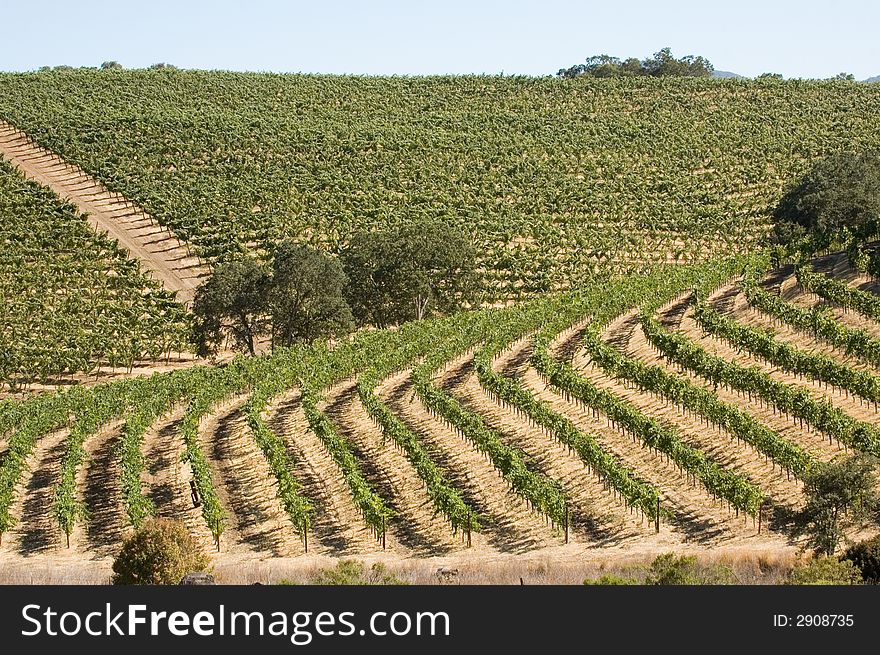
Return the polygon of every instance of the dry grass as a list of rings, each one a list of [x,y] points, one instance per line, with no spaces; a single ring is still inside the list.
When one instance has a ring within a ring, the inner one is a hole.
[[[382,562],[389,572],[406,583],[418,585],[454,584],[459,585],[581,585],[585,579],[593,579],[609,574],[640,579],[658,553],[640,555],[599,557],[577,561],[559,561],[550,556],[533,558],[520,557],[499,561],[488,561],[459,559],[452,563],[443,563],[435,559],[415,559],[392,561],[369,557],[357,558],[368,567],[378,561]],[[331,558],[298,558],[243,562],[216,566],[214,572],[219,584],[272,584],[283,582],[306,584],[322,569],[334,567],[340,560]],[[768,550],[748,553],[726,552],[697,555],[699,567],[709,569],[721,565],[729,568],[736,584],[780,584],[798,559],[796,552],[781,552]]]
[[[736,547],[709,550],[693,547],[634,550],[586,549],[581,546],[571,545],[520,555],[502,556],[472,551],[431,558],[402,558],[392,553],[377,552],[345,558],[311,554],[294,557],[259,558],[250,553],[226,553],[214,556],[211,571],[219,584],[243,585],[289,583],[306,584],[322,569],[333,568],[343,559],[361,560],[367,568],[378,562],[404,583],[426,585],[452,584],[463,585],[515,585],[582,584],[585,579],[594,579],[604,575],[615,575],[640,579],[654,558],[665,552],[696,556],[700,568],[708,569],[722,565],[731,571],[736,584],[779,584],[801,556],[795,548],[775,549]],[[57,554],[28,557],[0,556],[0,585],[79,584],[107,584],[111,576],[112,559],[107,558],[90,560],[60,550]]]
[[[15,561],[0,558],[0,585],[97,585],[108,584],[112,573],[112,562],[108,560],[100,561],[77,560],[73,561],[69,560],[54,559],[44,562],[35,561],[31,558],[21,558]]]

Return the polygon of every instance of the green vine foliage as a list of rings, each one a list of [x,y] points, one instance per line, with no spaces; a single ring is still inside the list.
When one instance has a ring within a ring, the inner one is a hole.
[[[397,518],[390,503],[371,485],[355,450],[321,409],[322,391],[345,380],[355,384],[362,403],[389,441],[403,452],[425,486],[426,496],[455,532],[482,530],[486,521],[469,504],[418,433],[393,414],[376,393],[379,381],[407,368],[416,393],[430,411],[488,457],[507,485],[533,508],[561,527],[568,519],[568,501],[562,484],[536,469],[527,455],[436,382],[439,373],[450,361],[473,354],[473,365],[481,384],[492,398],[514,409],[570,449],[626,506],[651,518],[671,513],[662,503],[662,493],[602,447],[601,440],[552,410],[517,379],[495,371],[492,362],[515,341],[531,337],[531,362],[553,389],[611,419],[614,423],[675,463],[696,483],[739,510],[754,514],[764,501],[764,492],[746,477],[728,469],[682,439],[675,428],[645,414],[618,395],[596,387],[551,347],[554,339],[569,326],[578,324],[588,356],[610,376],[670,400],[753,447],[787,472],[801,479],[815,465],[811,455],[766,427],[741,408],[720,400],[716,393],[660,366],[650,366],[625,355],[600,338],[610,321],[635,307],[647,338],[665,358],[711,382],[757,398],[849,447],[880,456],[880,434],[874,425],[855,420],[829,402],[817,400],[803,387],[776,382],[761,369],[744,367],[707,353],[683,336],[666,330],[655,317],[659,305],[695,289],[698,318],[709,329],[796,368],[856,389],[858,374],[835,368],[819,368],[820,358],[780,347],[772,335],[744,328],[714,313],[700,299],[747,266],[757,271],[768,265],[770,257],[760,254],[689,266],[661,267],[647,274],[597,280],[588,288],[539,298],[503,309],[462,312],[448,317],[417,322],[391,330],[365,330],[339,342],[303,344],[258,357],[239,357],[224,366],[203,366],[0,402],[0,434],[7,450],[0,463],[0,537],[15,525],[12,507],[32,450],[43,436],[59,430],[67,431],[53,510],[61,530],[69,535],[88,516],[76,492],[76,478],[85,460],[85,440],[117,420],[123,425],[118,450],[124,505],[131,525],[138,526],[155,511],[141,486],[145,462],[141,450],[144,434],[175,406],[185,408],[178,432],[202,502],[203,519],[219,544],[228,518],[214,484],[214,471],[201,446],[200,423],[233,395],[247,395],[243,410],[252,436],[266,461],[292,530],[305,539],[314,519],[315,506],[293,474],[295,468],[284,439],[267,425],[266,416],[274,399],[297,388],[310,427],[335,461],[364,520],[379,538]]]
[[[188,350],[189,320],[182,305],[156,281],[143,272],[138,261],[129,259],[115,242],[93,231],[75,208],[34,182],[27,181],[8,163],[0,159],[0,301],[0,383],[15,391],[25,390],[34,382],[48,384],[75,373],[91,373],[99,366],[126,369],[139,360],[155,360]]]
[[[710,382],[748,394],[750,398],[759,397],[780,411],[812,426],[838,442],[872,454],[880,454],[880,434],[875,426],[854,419],[828,401],[814,399],[809,391],[797,385],[779,382],[757,367],[744,367],[708,353],[682,335],[668,332],[659,322],[646,312],[642,312],[639,317],[646,336],[666,359],[689,369]]]
[[[742,288],[750,304],[757,309],[765,312],[796,329],[810,334],[836,347],[842,348],[846,354],[859,358],[875,366],[880,366],[880,340],[873,337],[865,329],[854,329],[844,326],[833,317],[827,307],[802,308],[785,301],[781,297],[762,288],[757,282],[752,273],[747,272],[742,281]]]
[[[875,404],[880,400],[880,378],[868,372],[839,363],[834,359],[825,355],[807,352],[779,340],[769,331],[746,326],[714,310],[701,298],[695,298],[694,315],[703,330],[726,341],[737,348],[744,349],[756,356],[787,371],[843,389]]]
[[[668,259],[679,263],[703,259],[707,248],[717,254],[754,250],[770,229],[767,208],[778,202],[785,184],[804,174],[817,157],[842,150],[867,150],[880,145],[880,93],[875,86],[809,81],[667,79],[558,79],[511,76],[369,77],[182,71],[70,71],[0,75],[0,116],[149,211],[207,259],[217,261],[255,245],[259,253],[292,233],[334,251],[358,230],[425,219],[443,219],[473,234],[487,277],[487,296],[506,298],[547,292],[560,284],[580,286],[598,270],[644,270]]]
[[[880,297],[869,292],[853,288],[842,281],[813,271],[810,265],[801,265],[796,268],[796,278],[798,282],[805,290],[816,294],[827,301],[848,310],[854,310],[869,320],[880,321]]]

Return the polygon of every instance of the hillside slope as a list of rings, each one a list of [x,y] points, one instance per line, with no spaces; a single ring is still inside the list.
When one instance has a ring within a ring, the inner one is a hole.
[[[142,272],[138,261],[130,259],[116,243],[90,229],[85,217],[42,186],[24,179],[10,164],[0,158],[0,345],[0,387],[16,388],[37,381],[46,384],[75,373],[90,373],[102,365],[111,369],[131,367],[138,359],[157,359],[188,348],[188,323],[183,306],[166,290]]]
[[[737,322],[756,319],[737,302],[742,257],[693,267],[668,267],[649,276],[628,276],[576,292],[489,310],[406,324],[395,330],[365,332],[331,350],[319,342],[257,358],[242,357],[223,367],[201,367],[0,403],[0,564],[0,580],[22,565],[70,567],[70,582],[88,562],[107,562],[122,538],[131,532],[139,511],[181,520],[194,537],[210,549],[217,567],[250,564],[273,569],[314,565],[319,559],[357,556],[396,565],[442,566],[466,560],[483,567],[541,557],[548,568],[599,557],[620,562],[641,554],[723,552],[736,557],[788,557],[804,542],[788,519],[804,503],[803,478],[809,468],[854,451],[876,453],[880,447],[876,407],[856,402],[825,375],[799,376],[786,366],[766,366],[747,352],[702,332],[689,289],[698,286],[716,309]],[[89,509],[89,516],[74,516],[69,549],[55,494],[67,469],[71,495]],[[723,367],[753,365],[751,377],[726,377],[726,385],[687,352],[703,352]],[[467,522],[454,529],[449,512],[453,495],[467,507]],[[847,534],[856,541],[877,534],[873,516]],[[779,331],[779,339],[804,348],[806,336]],[[87,454],[80,463],[69,459],[70,445],[79,441]],[[823,423],[815,400],[821,397],[836,420]],[[811,302],[806,289],[791,287],[786,297]],[[763,282],[778,280],[784,269],[768,270]],[[198,488],[203,505],[193,506],[191,484]],[[835,278],[843,281],[854,272],[844,265]],[[797,392],[801,402],[785,404],[784,395]],[[372,401],[363,394],[362,383],[376,391]],[[380,517],[369,509],[380,505],[390,509]],[[562,500],[563,514],[554,509],[553,498]]]
[[[30,142],[23,133],[0,121],[0,154],[16,167],[28,179],[47,187],[62,199],[73,204],[81,213],[88,216],[90,225],[100,232],[105,232],[133,257],[139,259],[147,271],[169,291],[177,292],[178,301],[187,302],[192,300],[195,288],[208,271],[170,234],[162,231],[152,218],[123,198],[110,193],[98,182],[65,162],[52,153]]]
[[[714,80],[570,80],[488,77],[381,78],[170,71],[58,71],[0,75],[0,116],[133,201],[191,243],[210,261],[240,250],[263,251],[282,238],[307,240],[336,250],[355,230],[431,217],[465,226],[475,237],[494,297],[536,293],[579,283],[599,268],[628,269],[659,261],[682,261],[749,248],[766,233],[768,207],[777,200],[784,185],[805,170],[813,159],[836,150],[880,145],[880,89],[833,82]]]

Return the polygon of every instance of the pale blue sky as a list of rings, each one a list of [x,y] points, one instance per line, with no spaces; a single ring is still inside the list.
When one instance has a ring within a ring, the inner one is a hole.
[[[880,3],[876,0],[793,1],[743,0],[720,3],[667,0],[542,1],[448,0],[437,2],[315,0],[311,2],[272,0],[154,0],[135,2],[117,0],[0,0],[0,24],[4,35],[0,45],[0,70],[32,70],[44,65],[95,66],[112,58],[127,67],[144,67],[162,60],[186,68],[368,74],[492,73],[546,75],[600,53],[643,58],[668,45],[676,55],[697,54],[706,56],[718,68],[751,76],[772,70],[788,77],[828,77],[845,70],[860,79],[880,74]]]

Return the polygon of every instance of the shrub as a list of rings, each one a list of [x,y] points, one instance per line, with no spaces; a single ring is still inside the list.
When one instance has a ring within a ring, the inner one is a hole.
[[[646,585],[705,585],[730,584],[734,582],[734,575],[728,566],[720,565],[698,566],[696,556],[678,556],[673,553],[666,553],[655,558],[650,567],[645,581]]]
[[[860,570],[863,581],[869,584],[880,584],[880,534],[871,539],[860,542],[850,547],[843,556],[842,559],[851,562]]]
[[[673,553],[666,553],[655,558],[650,567],[645,583],[649,585],[692,585],[699,584],[699,580],[696,574],[696,556],[677,556]]]
[[[585,585],[622,586],[627,585],[636,585],[640,583],[637,580],[630,578],[612,574],[605,574],[595,579],[586,578],[583,583]]]
[[[351,560],[342,560],[335,567],[322,569],[310,579],[310,583],[317,585],[402,585],[407,584],[388,571],[382,563],[374,563],[368,571],[363,562]]]
[[[794,568],[789,575],[787,584],[796,585],[848,585],[859,584],[862,579],[858,569],[852,561],[844,560],[829,556],[821,556]]]
[[[177,584],[187,573],[207,570],[210,561],[181,522],[155,518],[147,521],[130,537],[125,540],[121,551],[114,562],[112,583],[121,585],[130,584],[148,584],[152,585]]]
[[[806,546],[813,550],[816,555],[834,555],[841,541],[845,541],[846,533],[857,526],[866,516],[870,515],[877,502],[876,479],[875,473],[876,459],[860,453],[849,456],[818,464],[804,477],[804,491],[807,502],[796,517],[795,527],[798,533],[807,535]]]

